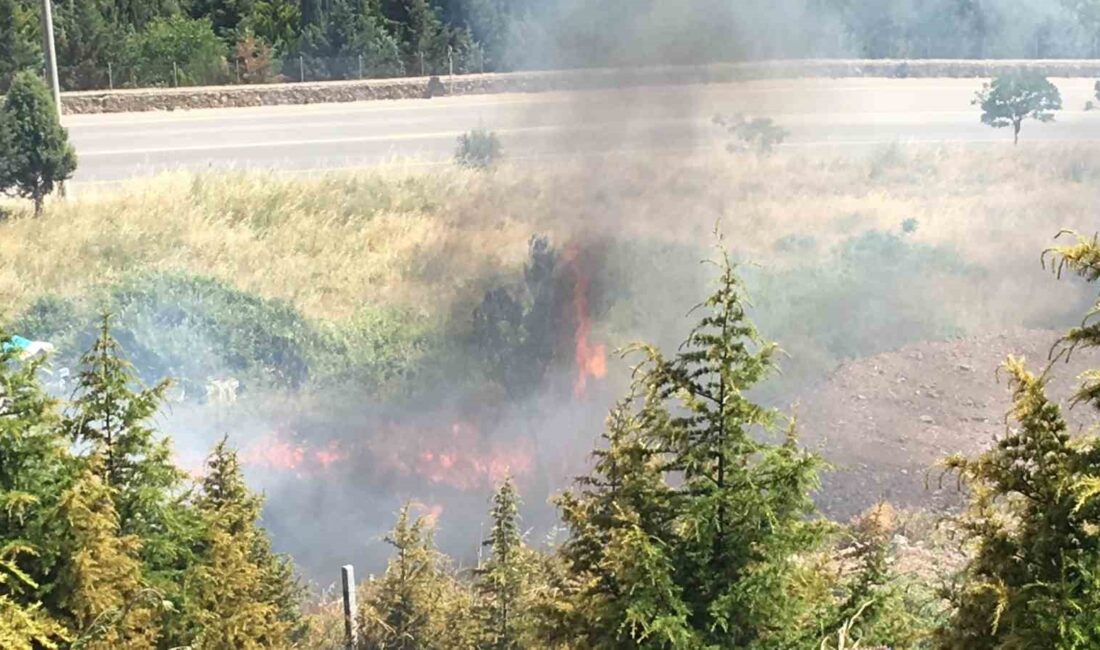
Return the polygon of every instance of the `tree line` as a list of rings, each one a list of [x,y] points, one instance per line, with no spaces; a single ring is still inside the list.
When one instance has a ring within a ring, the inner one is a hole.
[[[108,87],[267,82],[283,78],[331,79],[512,70],[530,68],[705,62],[769,58],[827,57],[912,58],[1079,58],[1100,56],[1100,2],[1093,0],[797,0],[726,2],[715,0],[609,0],[599,3],[573,0],[149,0],[54,0],[55,33],[62,86],[71,90]],[[0,0],[0,93],[18,70],[41,67],[40,0]]]
[[[1093,436],[1071,435],[1059,407],[1045,396],[1051,368],[1034,375],[1019,358],[1004,363],[1014,395],[1009,427],[987,453],[945,459],[943,468],[965,486],[970,505],[947,521],[968,551],[962,568],[943,585],[922,584],[894,569],[896,513],[884,503],[848,526],[827,521],[812,501],[822,462],[799,445],[795,418],[752,401],[752,389],[774,372],[778,347],[761,336],[746,314],[745,290],[731,261],[722,257],[714,293],[696,310],[697,326],[671,356],[650,345],[635,345],[632,389],[610,412],[589,472],[556,497],[565,539],[540,545],[523,532],[518,489],[510,478],[501,482],[488,507],[492,524],[476,566],[458,567],[434,547],[433,522],[404,507],[385,541],[394,549],[383,576],[362,583],[355,623],[361,648],[372,650],[528,649],[823,649],[865,647],[970,649],[1050,648],[1083,649],[1100,646],[1100,443]],[[44,393],[38,382],[43,359],[24,359],[10,343],[0,348],[0,641],[4,648],[341,648],[344,639],[338,617],[302,613],[303,594],[289,560],[275,554],[259,522],[261,499],[246,488],[236,454],[225,440],[212,450],[201,477],[190,477],[173,463],[169,444],[152,425],[169,383],[140,387],[105,319],[82,361],[73,397],[61,403]],[[1043,255],[1053,272],[1100,278],[1100,241],[1080,237]],[[1100,344],[1100,327],[1090,319],[1061,340],[1058,355]],[[1100,382],[1089,372],[1074,401],[1100,405]]]

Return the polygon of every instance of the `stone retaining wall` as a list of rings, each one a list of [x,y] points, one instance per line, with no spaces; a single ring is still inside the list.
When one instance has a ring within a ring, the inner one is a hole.
[[[951,77],[958,78],[989,77],[1011,71],[1032,70],[1051,77],[1100,77],[1100,60],[809,60],[626,69],[605,69],[465,75],[439,79],[417,78],[254,85],[76,92],[63,93],[64,112],[73,114],[301,104],[413,98],[447,94],[455,95],[535,92],[725,82],[768,79],[829,77]]]

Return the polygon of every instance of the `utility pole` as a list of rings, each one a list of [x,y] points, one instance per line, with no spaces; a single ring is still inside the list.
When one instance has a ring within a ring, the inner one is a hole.
[[[42,0],[42,23],[44,42],[44,48],[46,68],[46,80],[50,87],[57,112],[60,117],[62,111],[55,48],[51,0]]]

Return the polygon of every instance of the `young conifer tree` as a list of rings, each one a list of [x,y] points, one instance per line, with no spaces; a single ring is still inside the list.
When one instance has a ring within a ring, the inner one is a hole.
[[[9,191],[34,201],[35,216],[41,214],[44,201],[56,185],[68,179],[76,169],[76,153],[67,138],[67,132],[61,124],[57,109],[44,82],[31,72],[21,72],[15,76],[0,112],[0,191]]]
[[[764,648],[797,646],[814,640],[819,604],[801,596],[799,558],[822,548],[826,527],[811,518],[815,511],[810,495],[817,486],[818,459],[798,446],[793,422],[781,440],[773,442],[778,414],[753,402],[747,393],[774,370],[775,344],[763,340],[747,316],[744,293],[732,262],[724,255],[717,290],[700,306],[699,322],[674,358],[668,359],[653,347],[644,347],[646,359],[640,381],[647,396],[641,419],[642,434],[660,454],[663,471],[678,478],[673,502],[677,517],[672,538],[664,541],[674,555],[675,579],[685,597],[691,626],[706,645],[724,648]]]
[[[61,561],[55,586],[60,606],[68,616],[75,647],[91,650],[146,649],[156,646],[159,633],[156,618],[160,595],[143,584],[141,563],[138,556],[141,541],[133,535],[121,535],[110,487],[102,479],[102,473],[89,469],[84,472],[62,496],[56,512],[55,533],[61,540]]]
[[[493,496],[492,527],[489,538],[483,543],[490,548],[490,557],[476,572],[476,585],[481,601],[481,649],[514,650],[525,647],[524,639],[529,626],[527,594],[532,567],[530,554],[523,543],[520,528],[519,510],[520,500],[511,476],[506,477]]]
[[[282,559],[272,553],[265,532],[257,525],[263,499],[251,493],[245,484],[237,456],[224,439],[215,448],[207,460],[207,473],[202,480],[196,505],[205,526],[203,550],[198,563],[191,568],[185,581],[187,587],[186,614],[192,621],[197,632],[193,642],[197,647],[226,648],[284,648],[293,646],[292,637],[300,625],[297,609],[301,599],[301,591]]]
[[[673,537],[674,512],[671,503],[675,493],[665,481],[655,450],[641,439],[639,420],[630,410],[630,399],[619,404],[609,415],[602,447],[594,452],[595,464],[592,474],[578,479],[578,486],[555,499],[570,536],[559,550],[568,576],[561,598],[547,603],[545,638],[566,647],[573,641],[581,647],[608,648],[664,648],[689,647],[697,641],[687,622],[688,613],[681,587],[674,582],[670,553],[664,541]]]
[[[93,347],[82,356],[77,388],[66,418],[67,431],[82,453],[86,463],[96,468],[104,482],[111,490],[124,535],[134,534],[142,538],[142,555],[147,570],[159,587],[178,583],[179,572],[192,563],[191,551],[198,527],[192,512],[184,505],[184,473],[173,464],[168,440],[158,435],[149,422],[162,406],[169,383],[166,379],[152,388],[140,388],[135,371],[123,357],[121,347],[111,335],[109,317],[104,315]]]
[[[1038,647],[1077,649],[1100,647],[1100,627],[1096,613],[1100,610],[1100,503],[1092,489],[1100,483],[1100,440],[1093,436],[1071,436],[1058,405],[1046,397],[1047,373],[1037,376],[1029,371],[1022,360],[1010,357],[1004,366],[1013,387],[1012,425],[992,449],[974,459],[951,457],[945,464],[959,475],[971,494],[969,507],[958,520],[975,554],[962,572],[957,587],[948,593],[955,607],[954,616],[940,632],[939,641],[942,648],[975,650]],[[1076,244],[1051,250],[1058,275],[1066,269],[1092,282],[1100,278],[1100,246],[1095,238],[1078,237]],[[1094,307],[1081,326],[1071,330],[1063,340],[1068,353],[1075,348],[1100,346],[1100,329]],[[1084,375],[1074,401],[1100,407],[1100,371],[1090,371]]]
[[[400,510],[397,523],[385,541],[395,549],[383,578],[371,586],[361,615],[362,623],[361,639],[364,647],[400,650],[430,650],[463,647],[454,641],[465,636],[462,630],[469,622],[447,617],[457,611],[453,606],[457,588],[452,578],[443,571],[441,556],[434,546],[430,524],[423,518],[411,519],[408,504]]]
[[[572,608],[591,647],[712,648],[805,648],[819,643],[828,605],[804,587],[820,581],[814,564],[802,560],[822,551],[827,526],[813,519],[812,489],[816,488],[818,460],[798,446],[793,425],[775,442],[778,414],[754,403],[747,393],[771,372],[776,346],[763,340],[746,316],[744,295],[732,262],[723,257],[717,290],[699,308],[699,322],[672,359],[651,346],[638,346],[644,360],[635,370],[636,413],[631,399],[609,419],[608,445],[579,495],[568,494],[558,503],[574,537],[561,550],[578,579]]]
[[[55,578],[51,570],[61,552],[57,538],[50,534],[48,513],[56,508],[59,496],[71,481],[67,440],[61,430],[55,402],[40,387],[36,377],[43,360],[23,361],[14,347],[0,348],[0,611],[0,647],[22,648],[45,647],[65,637],[64,630],[53,617],[52,582]],[[0,341],[8,341],[7,335],[0,331]]]

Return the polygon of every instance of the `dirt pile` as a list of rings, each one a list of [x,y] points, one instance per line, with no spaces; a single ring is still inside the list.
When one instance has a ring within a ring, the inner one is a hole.
[[[961,501],[954,476],[942,477],[936,462],[953,453],[976,454],[990,446],[1004,432],[1011,395],[1005,375],[996,371],[1007,355],[1024,356],[1032,370],[1041,373],[1061,332],[1045,330],[1023,330],[986,337],[912,344],[898,350],[843,364],[821,385],[807,394],[797,409],[806,445],[822,454],[835,468],[825,476],[820,502],[828,514],[846,519],[882,498],[901,506],[951,507]],[[1073,432],[1087,428],[1093,415],[1085,405],[1070,409],[1067,401],[1077,384],[1077,375],[1100,362],[1092,352],[1079,350],[1066,362],[1057,362],[1050,371],[1050,395],[1062,403]]]

